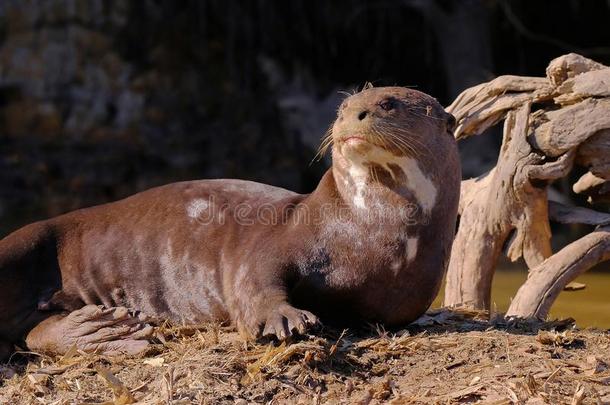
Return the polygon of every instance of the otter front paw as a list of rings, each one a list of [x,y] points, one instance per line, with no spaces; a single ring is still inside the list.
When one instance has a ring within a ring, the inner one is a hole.
[[[299,334],[303,334],[314,325],[319,324],[319,320],[315,315],[308,311],[297,309],[287,304],[284,304],[271,311],[267,317],[262,335],[264,337],[275,337],[281,341],[291,336],[295,332]]]

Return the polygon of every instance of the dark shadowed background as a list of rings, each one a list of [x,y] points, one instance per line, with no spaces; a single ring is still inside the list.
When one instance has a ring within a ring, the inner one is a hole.
[[[1,235],[26,223],[77,208],[114,200],[153,186],[174,181],[210,177],[230,177],[256,180],[304,192],[312,190],[328,162],[311,163],[318,141],[333,118],[336,106],[344,96],[338,91],[359,88],[368,80],[377,85],[409,85],[435,96],[447,106],[462,89],[504,73],[541,76],[550,59],[568,52],[578,52],[606,64],[610,64],[610,4],[607,0],[515,1],[484,0],[324,1],[152,1],[54,0],[24,1],[0,0],[0,231]],[[493,164],[500,137],[487,135],[462,146],[465,176],[478,174]]]

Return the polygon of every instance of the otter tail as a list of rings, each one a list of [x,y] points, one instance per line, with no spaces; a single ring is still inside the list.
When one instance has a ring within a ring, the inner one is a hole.
[[[34,325],[29,325],[29,320],[37,310],[40,297],[51,289],[61,289],[61,277],[57,254],[57,241],[50,221],[42,221],[25,226],[10,234],[0,241],[0,341],[19,342]]]

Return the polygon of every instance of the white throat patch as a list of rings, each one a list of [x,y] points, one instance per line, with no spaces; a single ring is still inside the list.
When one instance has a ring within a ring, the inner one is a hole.
[[[356,192],[353,198],[354,205],[359,208],[366,208],[366,182],[369,177],[369,173],[367,163],[373,163],[381,166],[394,178],[394,174],[388,165],[395,165],[399,167],[406,177],[405,186],[413,193],[418,203],[426,214],[429,214],[435,206],[438,192],[437,188],[432,180],[422,172],[417,160],[407,156],[396,156],[381,148],[377,147],[373,147],[373,149],[364,156],[359,153],[351,153],[345,158],[349,165],[348,170],[348,174],[356,188]]]
[[[356,188],[355,194],[353,198],[353,202],[355,206],[362,209],[366,208],[365,198],[366,184],[369,175],[367,167],[363,165],[358,162],[356,162],[350,166],[348,170],[348,174]]]

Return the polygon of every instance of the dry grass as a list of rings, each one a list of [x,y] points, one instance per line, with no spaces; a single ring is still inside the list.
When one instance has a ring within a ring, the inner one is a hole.
[[[4,379],[0,388],[0,403],[21,404],[127,404],[308,403],[393,404],[426,403],[461,403],[480,402],[490,404],[528,403],[552,404],[610,403],[610,336],[608,332],[571,329],[569,322],[558,322],[541,325],[506,325],[498,319],[491,322],[483,320],[479,314],[438,311],[429,314],[407,329],[389,332],[378,327],[343,331],[328,328],[289,344],[245,344],[232,329],[210,324],[197,328],[161,328],[159,341],[142,357],[110,358],[73,351],[62,357],[54,358],[32,353],[15,355],[10,365],[0,366],[0,373]]]

